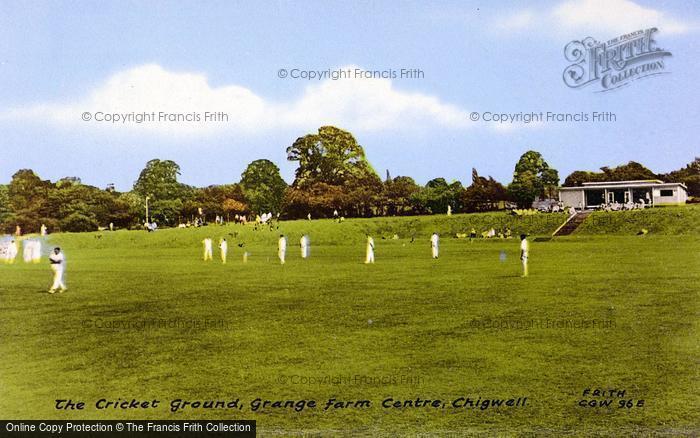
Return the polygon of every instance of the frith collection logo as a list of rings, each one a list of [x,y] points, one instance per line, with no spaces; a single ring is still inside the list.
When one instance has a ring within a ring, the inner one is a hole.
[[[572,88],[581,88],[592,84],[599,88],[598,92],[608,91],[629,85],[632,81],[651,76],[667,73],[664,57],[672,55],[669,51],[659,48],[653,37],[658,28],[650,28],[623,35],[605,42],[599,42],[591,37],[572,41],[565,46],[564,53],[566,60],[573,63],[563,71],[563,79],[566,85]]]

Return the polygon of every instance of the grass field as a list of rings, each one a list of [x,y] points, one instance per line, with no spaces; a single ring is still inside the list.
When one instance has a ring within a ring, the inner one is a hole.
[[[118,419],[255,418],[263,435],[309,432],[365,435],[494,433],[680,433],[700,433],[700,400],[698,396],[700,233],[653,232],[643,238],[622,232],[615,236],[582,234],[531,243],[530,277],[521,279],[517,239],[470,242],[449,236],[473,224],[480,231],[495,220],[506,220],[516,234],[522,231],[548,236],[563,218],[547,215],[523,222],[497,214],[363,220],[282,222],[279,231],[256,231],[235,225],[197,229],[51,235],[48,242],[66,249],[68,292],[46,295],[51,275],[47,265],[0,265],[0,392],[1,418],[51,418]],[[582,396],[586,388],[625,389],[624,399],[644,400],[644,407],[618,408],[618,397],[611,408],[579,407],[578,400],[604,397]],[[467,396],[477,399],[527,397],[527,406],[478,409],[453,408],[450,401]],[[188,409],[170,413],[170,400],[227,400],[240,398],[244,410]],[[96,411],[93,404],[100,399],[161,399],[160,409]],[[229,237],[229,264],[201,261],[201,239]],[[272,400],[316,400],[320,407],[299,412],[289,409],[251,410],[249,403],[256,398]],[[448,403],[445,408],[383,408],[382,400],[439,399]],[[365,230],[373,233],[377,242],[376,265],[363,265]],[[327,399],[372,401],[372,407],[323,410]],[[291,238],[286,265],[280,266],[276,258],[276,238],[281,230]],[[54,399],[84,400],[89,406],[83,411],[55,411]],[[433,229],[442,232],[440,260],[431,260],[428,239]],[[301,233],[311,234],[311,258],[303,261],[296,246]],[[244,265],[238,243],[244,241],[251,257]]]

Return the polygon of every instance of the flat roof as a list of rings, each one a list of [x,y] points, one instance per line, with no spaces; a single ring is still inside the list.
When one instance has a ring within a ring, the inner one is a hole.
[[[637,185],[644,184],[642,185],[653,184],[663,184],[663,181],[656,179],[651,179],[649,180],[637,180],[619,181],[597,182],[585,182],[581,184],[584,186],[611,185],[633,185],[631,184]]]
[[[687,187],[682,183],[673,182],[667,183],[657,180],[643,180],[639,181],[631,181],[609,182],[583,183],[585,185],[572,187],[560,187],[559,190],[569,191],[574,190],[599,189],[610,189],[633,188],[652,188],[675,187],[681,187],[687,191]]]

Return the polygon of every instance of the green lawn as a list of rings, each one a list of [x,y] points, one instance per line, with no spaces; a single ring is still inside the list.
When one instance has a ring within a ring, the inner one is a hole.
[[[471,242],[449,236],[472,224],[482,226],[500,215],[464,215],[447,217],[362,220],[282,222],[280,230],[254,232],[251,227],[232,226],[197,229],[51,235],[50,242],[66,249],[68,293],[46,295],[51,275],[47,265],[0,265],[0,418],[169,419],[204,418],[256,418],[262,433],[315,432],[368,435],[491,431],[500,433],[573,431],[699,433],[700,413],[698,390],[699,235],[598,236],[581,234],[531,243],[530,277],[521,279],[517,239]],[[625,399],[646,400],[641,408],[607,408],[584,408],[577,405],[585,388],[625,389]],[[449,405],[454,398],[529,398],[525,408],[455,409]],[[169,410],[170,399],[195,400],[242,399],[244,410]],[[140,411],[94,410],[94,402],[101,398],[161,400],[161,408]],[[230,238],[229,264],[201,261],[201,241],[205,236]],[[272,400],[316,400],[321,407],[300,411],[273,409],[252,412],[249,403],[257,397]],[[515,233],[526,231],[547,236],[563,219],[543,217],[508,223]],[[446,408],[386,409],[380,405],[388,397],[402,400],[420,398],[446,401]],[[328,399],[373,401],[370,408],[322,410]],[[281,230],[290,236],[287,265],[281,267],[276,260],[276,238]],[[363,265],[365,230],[376,235],[376,265]],[[88,402],[85,411],[56,411],[52,402],[60,397]],[[440,260],[431,260],[428,239],[433,228],[443,233]],[[297,244],[302,231],[312,235],[311,259],[301,261]],[[207,327],[140,326],[158,319],[179,325],[196,322]],[[243,265],[241,241],[252,256]]]

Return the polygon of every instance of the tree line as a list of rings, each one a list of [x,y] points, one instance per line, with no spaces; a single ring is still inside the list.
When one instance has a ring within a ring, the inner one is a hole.
[[[175,161],[155,159],[148,162],[137,178],[130,192],[117,192],[112,186],[102,189],[84,184],[76,177],[63,178],[55,182],[43,180],[31,169],[22,169],[14,174],[9,184],[0,186],[0,225],[5,232],[13,232],[18,225],[27,232],[36,232],[43,223],[52,231],[92,231],[112,224],[118,228],[140,228],[147,219],[166,226],[173,226],[204,217],[211,221],[216,216],[230,220],[235,216],[248,216],[270,212],[289,219],[308,217],[331,217],[334,211],[345,217],[359,217],[434,214],[448,212],[479,212],[496,210],[516,205],[521,208],[529,208],[535,199],[555,197],[559,181],[558,171],[551,167],[537,151],[529,151],[523,154],[515,165],[512,182],[506,186],[492,178],[479,175],[476,169],[472,169],[470,185],[465,187],[460,181],[448,181],[444,178],[434,178],[422,186],[409,176],[392,176],[387,172],[383,180],[367,160],[364,150],[350,132],[331,126],[323,126],[316,132],[299,138],[286,150],[288,160],[297,163],[294,181],[289,186],[281,176],[279,168],[271,161],[262,159],[251,162],[241,175],[239,182],[200,188],[179,183],[180,167]],[[565,185],[575,185],[599,179],[645,179],[660,177],[637,163],[631,162],[613,169],[603,168],[601,173],[575,171],[565,179]],[[697,191],[700,162],[698,158],[684,169],[665,175],[663,179],[692,183]]]

